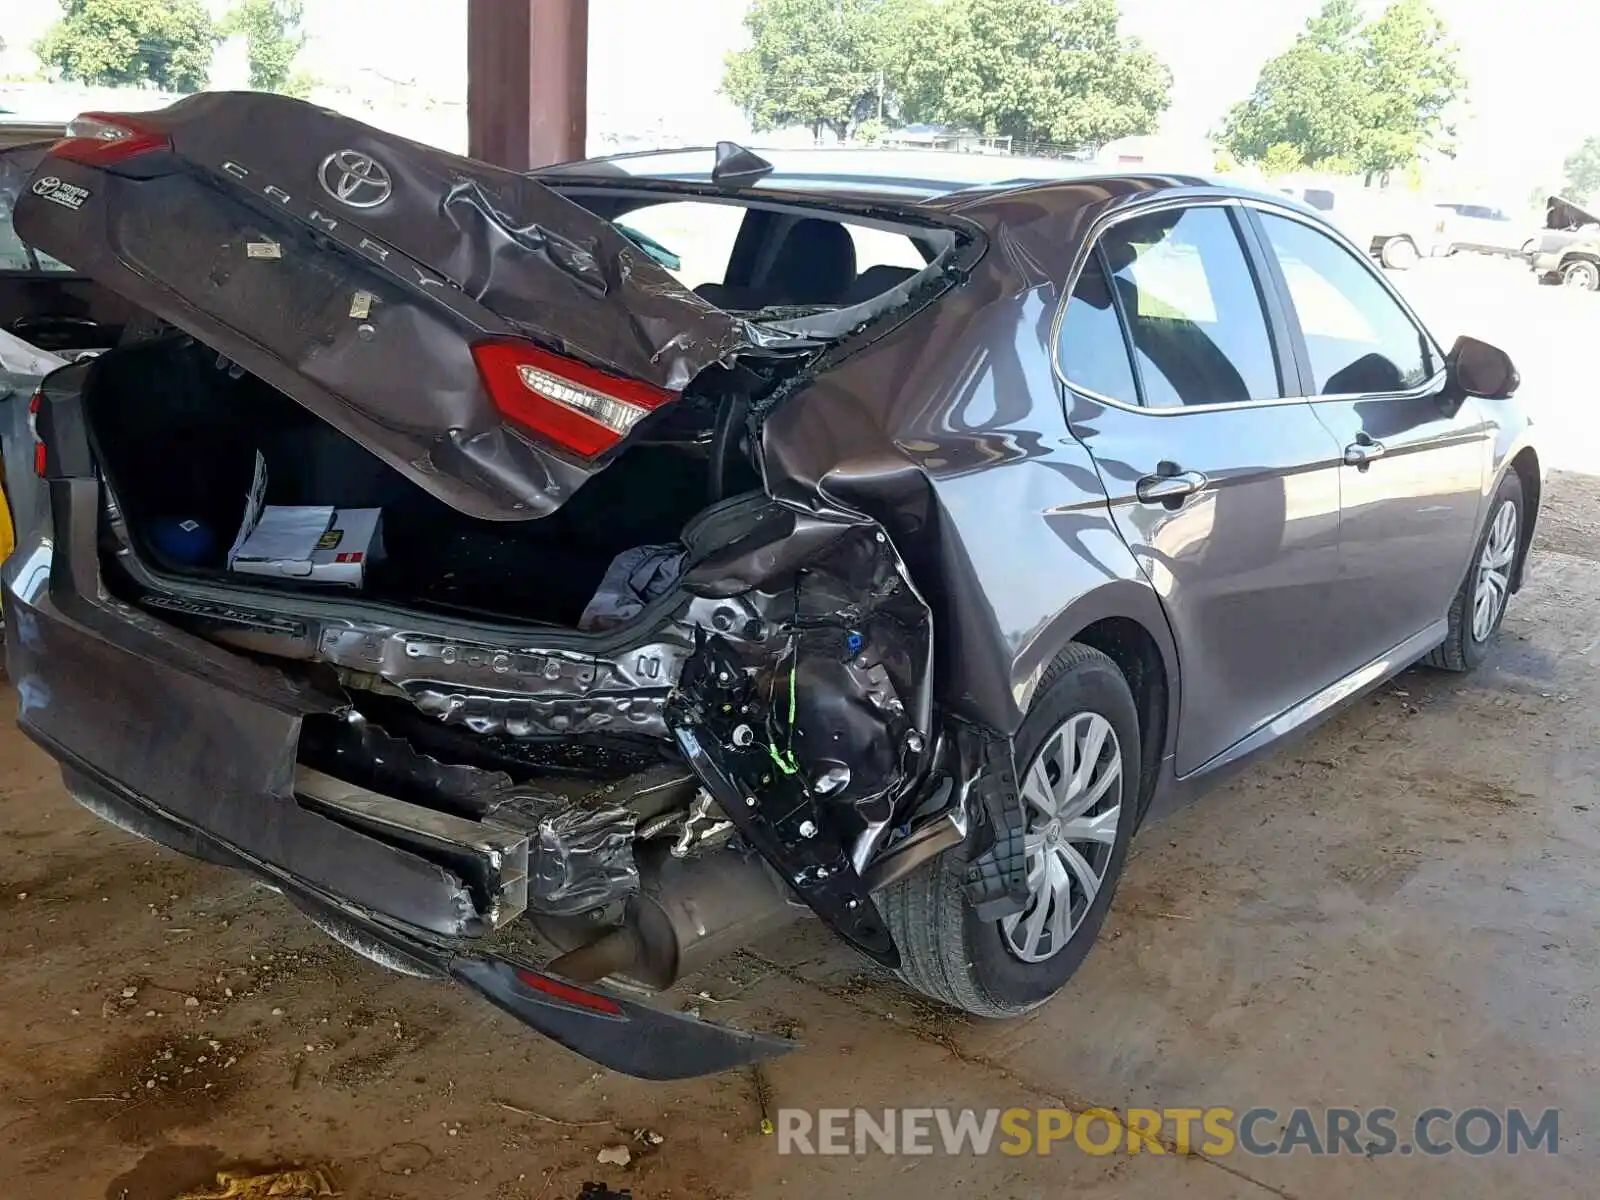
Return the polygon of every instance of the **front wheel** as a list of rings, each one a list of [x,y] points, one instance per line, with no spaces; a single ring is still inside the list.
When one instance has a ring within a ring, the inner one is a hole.
[[[1586,260],[1577,260],[1568,263],[1562,268],[1561,275],[1565,286],[1579,290],[1600,291],[1600,264]]]
[[[926,864],[877,897],[902,955],[901,978],[923,994],[979,1016],[1015,1017],[1043,1003],[1060,990],[1084,959],[1103,922],[1123,866],[1136,819],[1140,785],[1140,737],[1134,700],[1123,674],[1109,656],[1088,647],[1072,643],[1047,673],[1015,741],[1021,797],[1028,819],[1026,842],[1030,895],[1022,912],[997,920],[981,921],[966,897],[959,864],[949,854]]]
[[[1503,622],[1522,545],[1522,531],[1526,518],[1520,477],[1509,469],[1499,484],[1489,508],[1489,518],[1479,540],[1471,567],[1448,612],[1448,633],[1444,642],[1423,660],[1431,666],[1458,672],[1474,669],[1485,659],[1489,645]]]

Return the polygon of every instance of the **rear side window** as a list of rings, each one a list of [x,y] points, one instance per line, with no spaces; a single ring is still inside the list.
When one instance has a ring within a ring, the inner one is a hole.
[[[1432,355],[1425,336],[1367,265],[1329,236],[1298,221],[1262,212],[1260,220],[1281,267],[1310,358],[1316,395],[1339,395],[1402,391],[1421,386],[1433,374]]]
[[[1101,241],[1113,286],[1132,341],[1146,406],[1152,407],[1192,406],[1274,399],[1281,397],[1278,369],[1261,296],[1229,211],[1213,205],[1156,212],[1115,225]]]
[[[1119,323],[1111,290],[1100,255],[1097,251],[1090,255],[1070,298],[1061,324],[1058,356],[1063,374],[1070,384],[1080,389],[1132,405],[1139,401],[1127,344]]]

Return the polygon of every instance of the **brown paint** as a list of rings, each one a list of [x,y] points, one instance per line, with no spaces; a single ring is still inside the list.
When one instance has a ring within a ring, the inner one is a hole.
[[[518,171],[582,157],[585,151],[587,96],[588,0],[468,0],[469,156]]]

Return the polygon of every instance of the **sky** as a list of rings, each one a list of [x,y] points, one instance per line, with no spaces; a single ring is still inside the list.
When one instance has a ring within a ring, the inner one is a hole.
[[[1441,171],[1441,183],[1505,202],[1521,202],[1536,183],[1557,183],[1562,160],[1586,135],[1600,134],[1600,107],[1592,68],[1568,48],[1600,46],[1600,4],[1593,0],[1433,0],[1461,46],[1472,99],[1459,118],[1460,152],[1457,163]],[[630,134],[645,142],[698,142],[748,133],[740,114],[717,91],[724,53],[742,44],[746,0],[591,0],[590,95],[591,151],[616,148],[610,135]],[[307,0],[311,38],[300,65],[345,90],[352,103],[384,103],[389,96],[431,112],[414,136],[464,137],[460,113],[466,87],[465,0]],[[1121,0],[1124,31],[1142,37],[1174,70],[1173,103],[1161,132],[1180,139],[1198,139],[1219,126],[1228,107],[1248,94],[1263,62],[1286,47],[1321,0]],[[0,60],[0,75],[30,68],[26,48],[54,18],[51,0],[0,0],[0,34],[10,45]],[[208,0],[220,13],[228,0]]]

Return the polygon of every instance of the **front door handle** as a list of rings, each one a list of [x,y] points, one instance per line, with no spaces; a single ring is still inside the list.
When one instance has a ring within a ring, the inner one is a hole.
[[[1364,470],[1373,461],[1383,456],[1386,451],[1382,443],[1374,440],[1368,435],[1360,434],[1355,442],[1345,447],[1343,459],[1344,463]]]
[[[1163,504],[1169,507],[1178,507],[1185,498],[1204,488],[1208,482],[1206,476],[1196,471],[1176,471],[1170,474],[1162,473],[1141,477],[1136,484],[1136,493],[1139,500],[1147,504]]]

